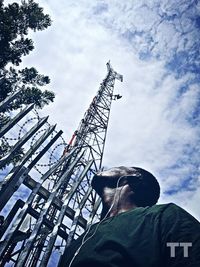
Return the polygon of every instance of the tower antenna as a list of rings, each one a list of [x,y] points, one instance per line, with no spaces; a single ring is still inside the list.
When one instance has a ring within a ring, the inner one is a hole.
[[[22,186],[28,187],[30,192],[26,200],[17,199],[5,218],[1,215],[0,220],[1,225],[0,236],[2,239],[0,245],[0,266],[5,266],[6,263],[11,262],[17,267],[27,266],[32,267],[42,267],[46,266],[51,262],[52,258],[57,260],[58,265],[62,263],[63,255],[73,239],[78,237],[86,229],[87,225],[98,219],[98,209],[101,203],[96,194],[91,187],[91,180],[94,174],[102,168],[102,162],[108,125],[112,100],[120,99],[121,96],[113,94],[115,81],[117,79],[123,82],[123,76],[114,71],[109,61],[107,64],[107,73],[89,107],[85,113],[77,129],[69,142],[65,147],[61,157],[38,179],[34,179],[31,175],[31,170],[37,165],[40,160],[49,150],[56,141],[61,136],[62,132],[55,132],[55,126],[48,126],[48,128],[29,148],[19,163],[10,172],[5,178],[0,187],[0,211]],[[23,137],[19,138],[11,150],[9,155],[7,155],[1,160],[2,164],[20,148],[28,144],[33,137],[35,138],[43,125],[47,122],[48,118],[38,118],[37,124],[27,131]],[[7,132],[12,130],[13,125],[22,119],[33,107],[31,106],[24,109],[0,131],[4,139]],[[47,139],[53,132],[54,135],[49,142],[45,143]],[[4,104],[14,100],[10,97]]]

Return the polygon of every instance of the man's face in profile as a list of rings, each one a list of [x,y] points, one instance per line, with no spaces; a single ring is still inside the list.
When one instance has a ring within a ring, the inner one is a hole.
[[[132,168],[127,168],[127,171],[125,167],[115,167],[107,170],[103,171],[100,172],[95,175],[94,176],[92,180],[92,186],[95,191],[101,196],[102,195],[102,191],[104,187],[115,188],[117,187],[117,184],[120,178],[120,177],[128,175],[128,170],[130,174]]]

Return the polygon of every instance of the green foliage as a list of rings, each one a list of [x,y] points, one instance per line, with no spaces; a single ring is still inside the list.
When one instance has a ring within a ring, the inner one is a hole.
[[[26,68],[21,71],[18,72],[22,75],[21,76],[22,82],[25,84],[31,83],[32,84],[42,86],[46,84],[50,83],[50,80],[48,76],[44,76],[39,74],[38,73],[36,69],[32,67],[33,68]]]
[[[17,164],[17,162],[21,161],[23,157],[24,153],[23,148],[18,149],[15,153],[13,153],[11,158],[10,158],[9,162],[5,163],[3,167],[1,168],[3,169],[10,163],[14,164],[13,165]],[[1,159],[9,153],[9,152],[12,148],[12,146],[10,146],[8,142],[3,139],[1,139],[0,142],[0,159]]]
[[[5,114],[0,114],[0,129],[4,127],[10,120],[10,117],[4,113]]]
[[[33,41],[28,36],[29,31],[40,31],[45,29],[51,25],[51,20],[49,16],[43,13],[43,9],[33,0],[22,0],[20,4],[16,3],[12,3],[5,6],[3,0],[0,0],[0,101],[2,101],[8,96],[21,87],[22,92],[18,98],[16,99],[4,109],[0,117],[0,127],[3,127],[10,119],[9,113],[14,110],[20,108],[24,105],[34,103],[36,107],[41,108],[53,101],[55,96],[53,92],[46,90],[41,90],[42,87],[50,83],[49,77],[38,73],[38,72],[34,67],[21,69],[18,67],[22,61],[23,56],[28,55],[34,48]],[[8,143],[1,141],[0,146],[0,158],[9,153],[11,148]],[[8,164],[11,162],[14,164],[20,160],[24,150],[21,150],[16,153]]]
[[[50,77],[39,74],[36,69],[32,67],[30,68],[26,68],[22,70],[17,70],[11,66],[8,70],[4,69],[2,72],[3,74],[0,80],[0,101],[3,101],[7,96],[7,95],[11,93],[13,89],[13,85],[21,84],[22,94],[14,101],[10,105],[6,107],[4,111],[10,111],[15,110],[19,108],[24,104],[29,104],[34,103],[37,108],[41,108],[46,105],[53,101],[55,96],[53,92],[46,90],[42,91],[39,87],[43,86],[50,83]]]
[[[50,77],[39,74],[37,70],[33,67],[20,70],[15,68],[14,65],[18,66],[22,61],[22,57],[29,54],[34,48],[32,40],[26,37],[28,34],[29,30],[37,31],[38,30],[43,30],[52,24],[49,15],[44,15],[42,8],[32,0],[23,1],[20,6],[18,3],[13,3],[6,6],[3,5],[3,1],[0,1],[0,16],[1,20],[0,27],[0,101],[2,101],[18,87],[23,88],[23,95],[18,98],[17,101],[8,107],[5,111],[16,109],[22,106],[22,104],[36,103],[36,107],[41,108],[46,104],[48,104],[54,100],[54,93],[46,90],[44,92],[39,88],[50,83]],[[13,66],[8,67],[11,63]]]
[[[6,7],[4,7],[2,2],[0,6],[0,15],[1,19],[0,28],[0,68],[5,67],[7,63],[11,62],[12,64],[17,65],[22,61],[21,58],[23,55],[27,55],[34,48],[32,39],[25,37],[28,33],[29,29],[36,31],[37,30],[43,30],[51,25],[51,21],[48,15],[43,14],[43,9],[36,3],[32,0],[22,1],[21,5],[14,3],[10,4]]]

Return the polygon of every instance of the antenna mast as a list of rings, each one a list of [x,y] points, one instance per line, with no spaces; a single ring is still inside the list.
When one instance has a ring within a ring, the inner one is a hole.
[[[25,201],[18,199],[8,213],[6,218],[2,218],[2,226],[0,232],[0,236],[3,240],[0,244],[0,266],[5,266],[7,262],[12,262],[17,267],[27,266],[30,267],[42,267],[47,266],[57,257],[56,264],[54,261],[54,266],[62,265],[62,261],[68,247],[73,239],[78,237],[86,228],[87,224],[98,218],[98,210],[100,202],[90,185],[91,179],[95,172],[101,169],[106,136],[112,100],[121,99],[121,96],[113,94],[115,79],[122,81],[123,76],[114,71],[109,62],[107,64],[107,74],[79,125],[78,129],[74,133],[70,141],[66,146],[60,159],[54,164],[36,181],[30,174],[31,169],[34,168],[40,159],[60,136],[62,132],[59,132],[52,138],[50,142],[37,153],[34,159],[29,155],[33,155],[50,134],[54,131],[55,126],[49,128],[35,143],[25,154],[20,163],[11,170],[2,183],[0,190],[0,210],[2,210],[14,193],[24,185],[30,189],[30,193]],[[47,120],[47,118],[41,119],[39,117],[39,122],[24,135],[26,136],[18,140],[14,147],[20,148],[32,138]],[[2,137],[11,129],[14,121],[8,122],[7,128],[3,127]],[[30,111],[27,108],[16,116],[18,121]],[[3,104],[14,100],[9,98]],[[0,164],[6,161],[6,156],[0,162]],[[15,153],[15,148],[9,154]],[[30,222],[27,230],[27,220]]]

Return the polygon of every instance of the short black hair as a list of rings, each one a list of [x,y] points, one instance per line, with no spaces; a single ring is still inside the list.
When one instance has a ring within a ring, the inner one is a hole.
[[[139,207],[142,207],[151,206],[157,203],[158,200],[160,195],[160,187],[158,182],[156,178],[149,172],[141,168],[137,167],[129,167],[122,166],[113,168],[111,169],[114,169],[116,174],[114,176],[117,178],[124,177],[134,193],[132,196],[132,199],[133,203]],[[109,179],[96,179],[98,175],[99,174],[95,175],[92,181],[92,186],[99,195],[101,196],[102,188],[107,185],[107,186],[115,188],[117,184],[117,180],[109,181]],[[104,176],[103,174],[100,175]]]
[[[129,179],[128,178],[128,183],[134,192],[133,198],[133,202],[139,207],[143,207],[150,206],[156,204],[160,196],[160,186],[156,178],[149,172],[141,168],[137,167],[132,167],[133,171],[132,175],[128,175]]]

